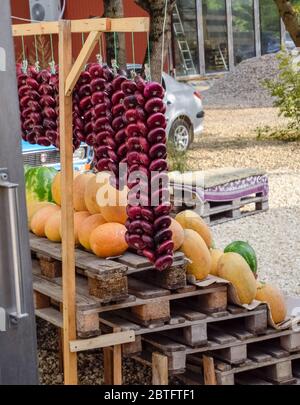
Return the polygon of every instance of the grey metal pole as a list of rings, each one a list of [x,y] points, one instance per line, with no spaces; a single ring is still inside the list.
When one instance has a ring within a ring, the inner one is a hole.
[[[1,0],[0,5],[0,141],[0,169],[6,169],[8,180],[11,185],[2,182],[0,189],[0,315],[0,385],[7,384],[20,384],[29,385],[38,383],[35,321],[33,303],[32,280],[32,270],[28,237],[26,208],[25,199],[23,162],[21,153],[19,109],[16,80],[14,46],[11,31],[11,13],[9,0]]]

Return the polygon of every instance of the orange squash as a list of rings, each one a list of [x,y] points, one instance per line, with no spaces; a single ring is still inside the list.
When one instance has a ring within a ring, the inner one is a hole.
[[[281,291],[276,287],[266,283],[258,282],[257,287],[256,300],[265,302],[269,305],[273,321],[277,324],[282,322],[285,320],[287,313],[287,309],[285,299]]]
[[[92,233],[90,237],[90,244],[91,248],[95,255],[102,258],[113,257],[122,255],[128,248],[128,246],[125,239],[126,229],[124,225],[117,223],[106,223],[96,228]]]
[[[191,229],[198,233],[204,240],[208,248],[212,248],[213,246],[213,240],[211,231],[207,224],[204,221],[196,212],[189,210],[185,210],[187,211],[183,211],[176,215],[175,219],[179,222],[184,229]]]
[[[87,250],[91,250],[90,241],[90,236],[93,231],[99,226],[105,224],[106,222],[102,215],[100,214],[94,214],[84,220],[79,230],[78,231],[78,236],[80,244]]]
[[[42,208],[50,206],[56,206],[56,204],[49,202],[43,202],[29,201],[31,202],[27,202],[27,209],[28,227],[29,231],[30,229],[31,220],[35,213],[37,212]]]
[[[47,206],[37,211],[33,216],[31,220],[30,228],[33,233],[37,236],[41,237],[45,237],[45,226],[47,221],[51,215],[58,211],[60,211],[60,207],[56,205],[50,205],[52,206]]]
[[[82,173],[74,178],[73,186],[74,200],[74,209],[79,212],[82,211],[87,211],[87,208],[85,202],[85,191],[87,184],[90,179],[94,177],[93,173]]]
[[[48,239],[49,240],[53,242],[61,242],[61,236],[60,232],[61,224],[61,211],[57,211],[50,216],[46,222],[45,227],[45,235]]]
[[[172,238],[174,245],[174,251],[175,251],[179,250],[182,245],[184,241],[184,231],[181,225],[175,219],[171,218],[171,225],[169,229],[172,231]]]
[[[127,203],[127,198],[128,190],[126,187],[121,191],[119,191],[112,186],[108,184],[106,184],[105,188],[98,190],[96,199],[102,215],[107,222],[113,222],[123,224],[127,221],[128,216],[126,211]]]

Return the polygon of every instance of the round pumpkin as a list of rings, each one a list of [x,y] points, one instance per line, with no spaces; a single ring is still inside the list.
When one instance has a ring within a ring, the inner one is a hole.
[[[126,229],[124,225],[117,223],[106,223],[96,228],[92,233],[90,237],[90,244],[91,248],[95,255],[102,258],[112,257],[119,256],[125,253],[128,248],[128,246],[125,239]]]
[[[51,215],[58,211],[60,211],[60,207],[56,205],[50,205],[52,206],[47,206],[37,211],[33,216],[31,220],[30,228],[33,233],[37,236],[41,237],[45,237],[45,226],[47,221]]]
[[[61,235],[60,231],[61,225],[61,210],[54,213],[50,216],[46,222],[45,227],[45,235],[47,239],[53,242],[61,242]]]
[[[128,189],[125,187],[121,192],[109,184],[107,183],[104,187],[98,190],[96,198],[98,206],[100,207],[101,213],[104,218],[107,222],[125,224],[128,218],[126,210],[127,204],[127,199]]]
[[[56,206],[56,204],[48,202],[40,202],[30,201],[32,202],[27,202],[27,210],[28,226],[29,230],[30,228],[31,220],[32,218],[35,214],[37,212],[41,209],[45,207],[54,206]]]
[[[80,244],[87,250],[91,250],[90,241],[89,242],[91,233],[99,226],[102,225],[106,222],[102,215],[100,214],[94,214],[84,220],[79,230],[78,231],[78,236]]]
[[[97,203],[96,198],[98,190],[102,187],[103,183],[102,180],[100,183],[99,177],[96,176],[98,175],[94,175],[92,176],[91,176],[86,185],[84,197],[86,207],[90,214],[97,214],[101,213],[101,209]]]
[[[257,292],[255,298],[259,301],[266,302],[269,306],[274,323],[280,323],[284,321],[286,317],[287,313],[287,309],[285,299],[281,291],[276,287],[272,285],[266,283],[258,282],[257,285]]]
[[[196,212],[190,210],[186,210],[177,214],[175,218],[177,222],[179,222],[184,229],[191,229],[198,233],[203,239],[209,249],[213,246],[213,240],[211,231],[207,225],[204,221]]]
[[[51,187],[52,197],[54,201],[56,204],[61,206],[62,202],[61,195],[61,172],[58,172],[54,178]],[[79,172],[78,171],[74,171],[73,178],[76,178],[79,174]]]
[[[86,172],[88,173],[83,173],[79,175],[74,178],[73,186],[74,200],[74,209],[79,212],[82,211],[87,211],[87,208],[85,202],[85,191],[87,184],[90,179],[94,177],[94,173],[90,173]]]
[[[218,262],[220,258],[224,253],[222,250],[216,249],[211,249],[210,254],[211,252],[212,263],[210,273],[211,275],[218,276],[218,267],[217,269]]]
[[[184,229],[184,241],[180,249],[185,255],[189,262],[187,266],[187,272],[195,276],[196,280],[201,280],[205,279],[208,275],[211,268],[211,263],[212,259],[208,248],[205,242],[201,236],[195,231],[190,229]]]
[[[257,289],[256,285],[256,281],[254,275],[245,259],[237,253],[229,252],[222,255],[218,261],[218,276],[224,279],[229,281],[234,287],[236,291],[238,297],[241,304],[250,304],[256,296]]]
[[[182,245],[184,241],[184,231],[182,227],[175,219],[171,218],[171,225],[169,229],[172,231],[172,240],[174,244],[174,251],[177,251]]]

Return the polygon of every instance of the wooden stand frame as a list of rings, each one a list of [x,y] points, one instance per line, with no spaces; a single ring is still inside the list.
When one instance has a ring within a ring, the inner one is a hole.
[[[76,341],[76,298],[75,271],[73,197],[73,158],[72,135],[72,92],[83,68],[87,62],[102,32],[149,32],[149,18],[131,18],[111,19],[103,18],[102,19],[62,20],[55,22],[48,22],[12,25],[13,37],[40,35],[58,34],[59,58],[59,67],[60,133],[61,184],[63,191],[62,196],[62,242],[63,294],[63,348],[64,384],[69,385],[74,385],[78,383],[77,363],[77,352],[97,348],[113,346],[112,359],[119,370],[114,369],[111,383],[121,384],[121,344],[134,341],[135,339],[134,331],[122,332],[116,331],[109,335],[104,335],[97,338]],[[72,62],[72,33],[89,33],[87,38],[74,64]]]

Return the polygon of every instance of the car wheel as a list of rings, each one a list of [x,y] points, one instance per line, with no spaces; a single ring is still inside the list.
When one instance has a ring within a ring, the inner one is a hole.
[[[177,119],[173,124],[170,131],[170,139],[174,144],[176,150],[180,152],[183,152],[187,150],[189,146],[192,141],[192,126],[187,122],[183,119]]]

